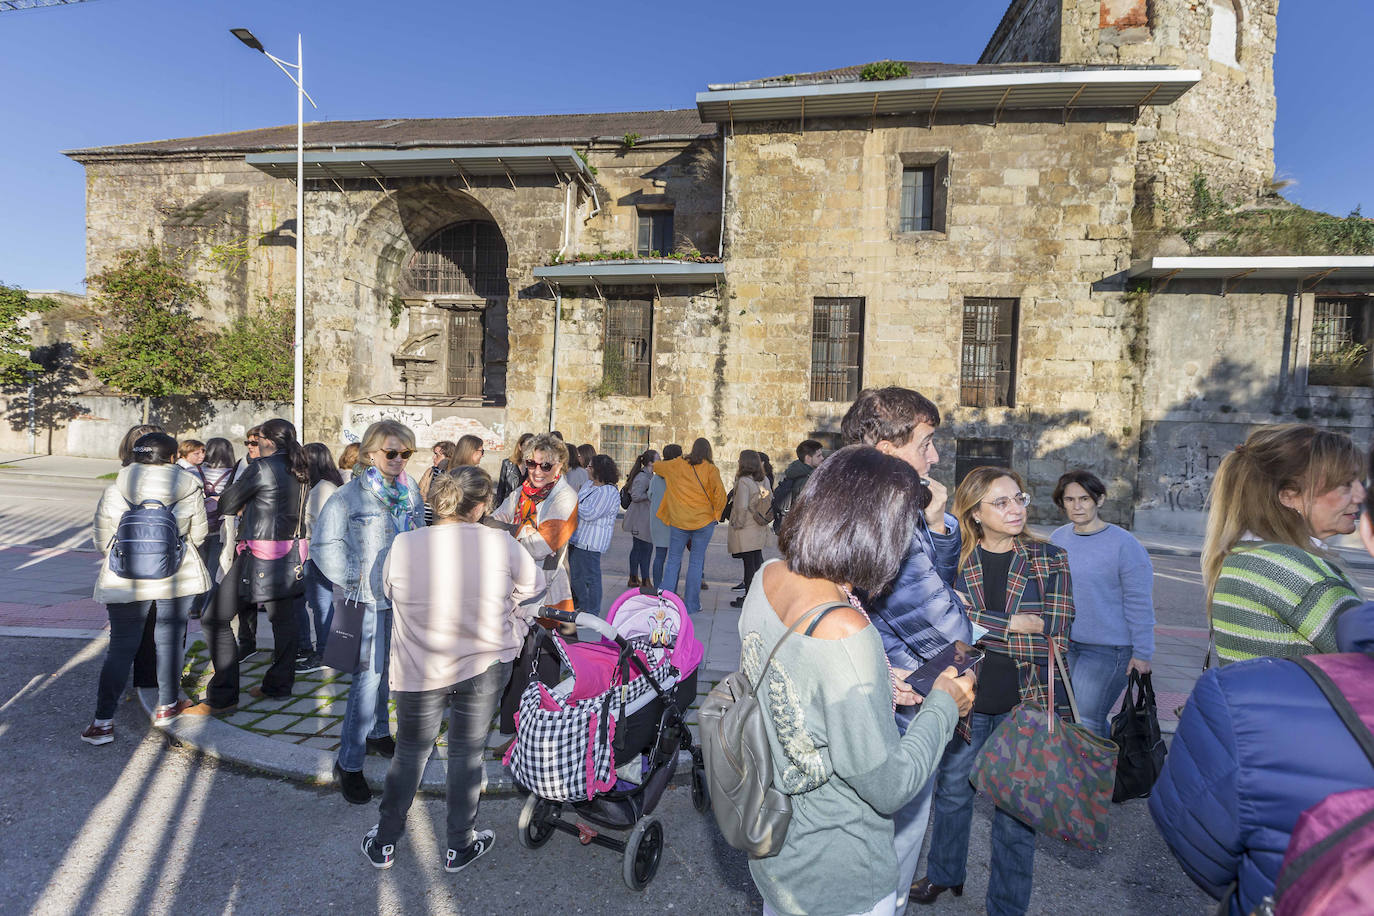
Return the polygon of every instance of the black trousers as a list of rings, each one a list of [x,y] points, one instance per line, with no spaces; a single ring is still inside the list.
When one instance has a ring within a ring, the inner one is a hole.
[[[742,561],[744,569],[743,580],[746,587],[746,594],[763,562],[762,550],[752,550],[738,555]]]
[[[251,616],[256,616],[256,609],[240,598],[237,585],[248,553],[240,554],[226,574],[213,605],[205,610],[201,619],[201,627],[210,650],[214,671],[207,688],[205,700],[213,707],[225,707],[237,704],[239,697],[239,648],[230,623],[248,607]],[[289,695],[293,689],[298,633],[292,598],[269,602],[265,605],[272,628],[274,642],[273,659],[263,678],[262,687],[264,693],[275,696]]]

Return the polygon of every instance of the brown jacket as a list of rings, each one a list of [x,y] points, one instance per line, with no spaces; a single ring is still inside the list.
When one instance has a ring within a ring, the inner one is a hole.
[[[727,543],[731,555],[738,555],[746,552],[765,549],[769,544],[771,532],[769,525],[773,517],[772,495],[765,482],[758,482],[749,477],[741,477],[736,482],[729,524]]]

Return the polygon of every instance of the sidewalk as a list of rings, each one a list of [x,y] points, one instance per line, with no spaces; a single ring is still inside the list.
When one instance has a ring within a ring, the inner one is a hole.
[[[117,459],[88,458],[0,452],[0,479],[42,480],[56,478],[60,479],[67,478],[93,481],[101,479],[103,475],[117,473],[121,465]]]

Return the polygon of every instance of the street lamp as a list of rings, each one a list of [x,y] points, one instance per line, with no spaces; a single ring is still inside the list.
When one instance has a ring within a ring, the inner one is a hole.
[[[298,436],[304,436],[303,421],[303,301],[304,257],[303,155],[303,102],[308,99],[313,107],[319,108],[303,87],[303,59],[300,34],[298,34],[297,63],[292,63],[282,60],[266,51],[263,45],[248,29],[236,28],[229,31],[248,47],[263,54],[280,68],[298,89],[297,108],[296,232],[295,297],[293,359],[293,420]]]

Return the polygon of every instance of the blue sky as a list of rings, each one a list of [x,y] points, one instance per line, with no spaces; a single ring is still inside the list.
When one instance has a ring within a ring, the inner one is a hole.
[[[293,122],[295,90],[270,62],[239,44],[227,29],[249,27],[278,56],[293,58],[296,32],[304,33],[307,84],[323,120],[687,108],[705,84],[893,58],[970,62],[976,60],[1008,0],[868,2],[712,3],[666,6],[606,0],[593,4],[510,2],[486,5],[432,0],[92,0],[64,7],[0,12],[0,143],[0,282],[36,289],[82,289],[84,270],[84,180],[82,167],[60,155],[66,149],[221,132]],[[1282,0],[1279,16],[1276,158],[1280,175],[1298,182],[1287,194],[1304,205],[1342,214],[1361,204],[1374,216],[1374,173],[1368,164],[1374,139],[1374,85],[1363,64],[1374,15],[1369,0]]]

